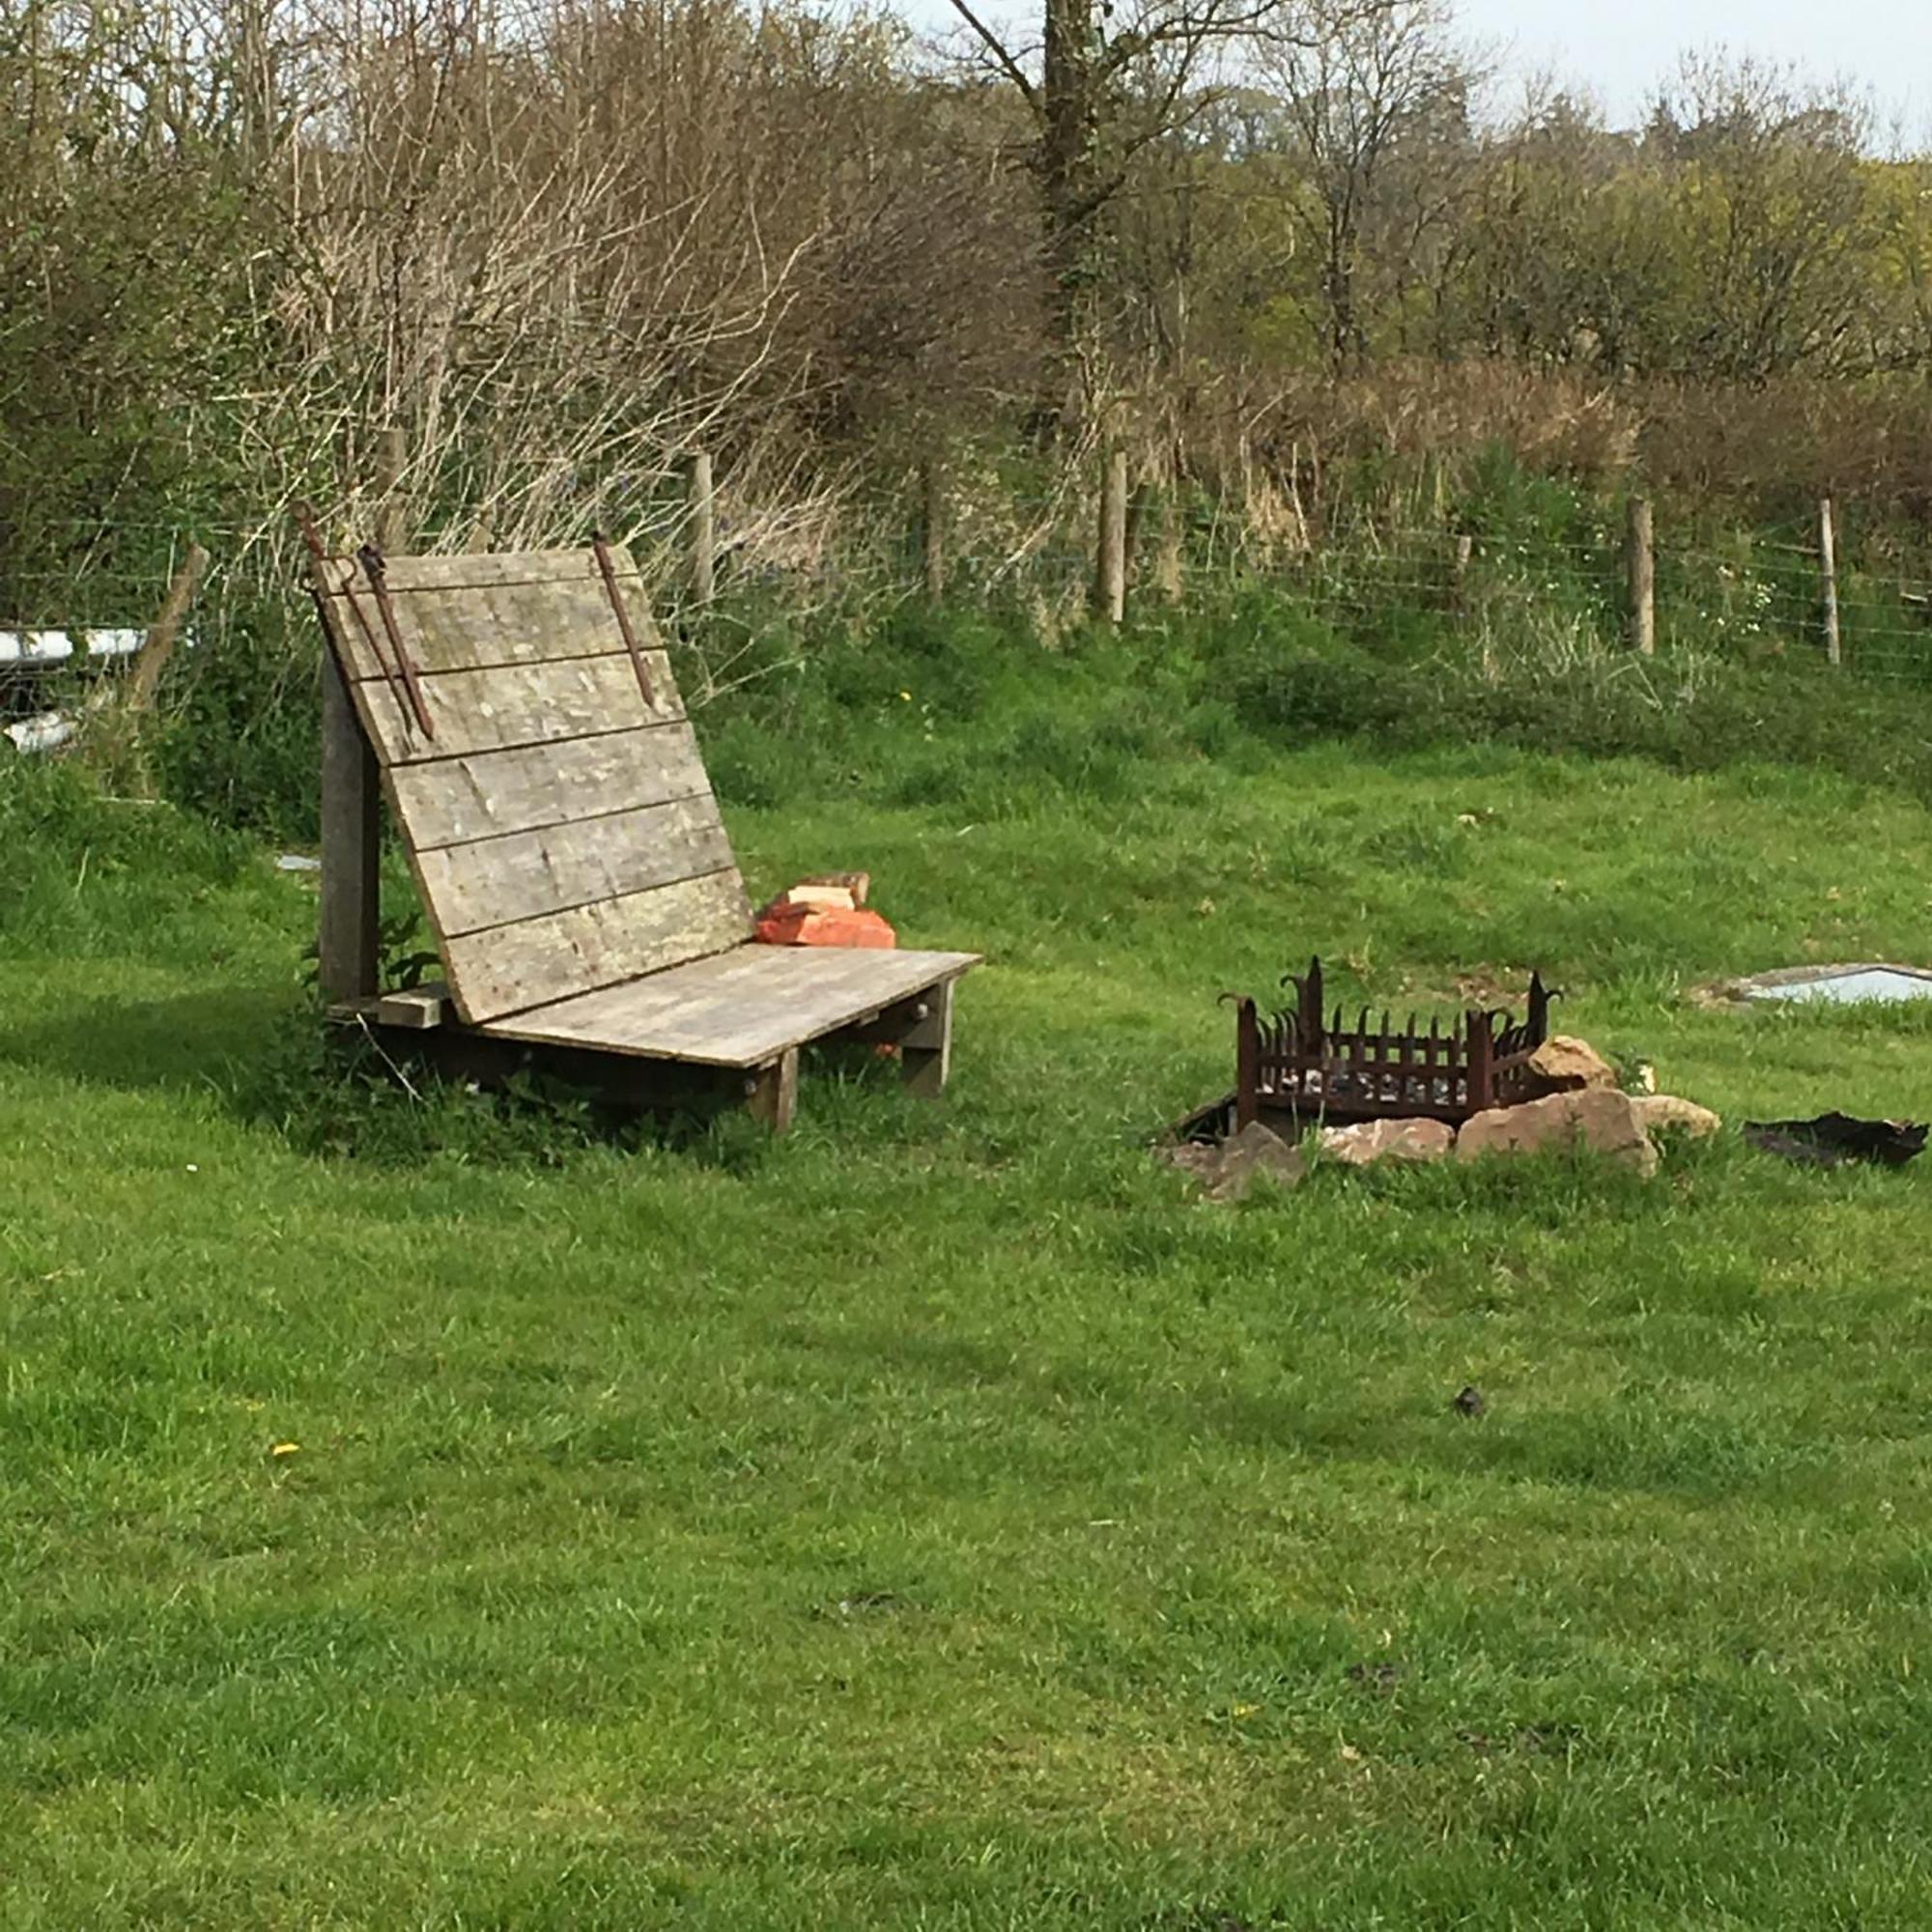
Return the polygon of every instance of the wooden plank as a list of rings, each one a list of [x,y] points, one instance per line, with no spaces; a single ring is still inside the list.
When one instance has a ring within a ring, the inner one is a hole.
[[[871,1015],[901,999],[908,970],[901,954],[883,966],[877,953],[863,950],[763,948],[732,954],[728,973],[707,974],[672,990],[670,1005],[661,984],[638,981],[622,988],[597,1019],[620,1037],[642,1024],[654,1041],[679,1050],[701,1047],[706,1038],[729,1038],[743,1057],[762,1057],[739,1041],[748,1011],[770,1007],[781,1013],[773,1039],[783,1044]]]
[[[972,954],[846,954],[836,962],[824,949],[799,949],[782,973],[761,975],[764,983],[742,984],[708,1001],[692,1002],[673,1012],[654,1015],[633,1012],[629,1025],[611,1027],[609,1041],[617,1050],[645,1051],[710,1064],[747,1065],[783,1045],[803,1043],[863,1022],[891,1006],[969,970]],[[589,1033],[593,1016],[582,1011],[564,1027]],[[785,953],[787,949],[760,949],[766,952]]]
[[[611,1051],[729,1066],[761,1066],[785,1049],[838,1031],[927,989],[947,983],[980,963],[976,953],[794,948],[750,945],[496,1022],[489,1031],[521,1038],[604,1048]]]
[[[390,593],[398,634],[412,664],[421,675],[623,652],[627,647],[601,578],[587,581]],[[384,674],[347,597],[331,596],[326,601],[353,677],[359,681]],[[649,651],[663,648],[640,581],[631,580],[618,586],[639,642]],[[355,599],[385,657],[390,653],[372,591],[362,586]]]
[[[580,580],[601,581],[593,553],[588,548],[445,555],[399,555],[384,557],[384,578],[391,592],[402,592]],[[639,577],[639,572],[626,548],[611,546],[612,561],[620,577]],[[354,558],[329,559],[328,578],[333,584]],[[353,582],[359,591],[367,582],[358,566]]]
[[[501,1023],[503,1029],[533,1027],[546,1039],[624,1042],[643,1038],[674,1045],[681,1036],[718,1027],[721,1014],[728,1017],[796,993],[796,976],[773,975],[770,956],[780,949],[751,943],[609,988],[568,999]],[[724,1057],[718,1065],[751,1065],[790,1040],[788,1025],[770,1035],[760,1031],[741,1054]],[[650,1050],[620,1045],[620,1050]]]
[[[647,707],[627,654],[425,676],[419,681],[434,736],[414,730],[407,710],[384,682],[369,679],[354,686],[358,711],[384,765],[391,767],[526,745],[550,744],[682,717],[682,709],[663,651],[645,654],[655,700]]]
[[[447,1017],[450,1004],[449,989],[443,981],[429,981],[412,988],[392,990],[382,995],[378,1003],[375,1016],[380,1024],[415,1031],[427,1031],[441,1026]]]
[[[599,735],[564,743],[462,756],[396,768],[388,779],[400,817],[419,859],[435,848],[477,838],[532,831],[594,816],[708,793],[711,787],[690,726],[680,722]]]
[[[646,889],[730,869],[735,862],[713,797],[706,793],[672,802],[583,818],[568,824],[445,846],[418,854],[420,881],[436,907],[438,927],[445,938],[630,895]]]
[[[671,1048],[721,1029],[735,1039],[746,1012],[797,997],[800,976],[797,968],[774,968],[774,956],[789,950],[751,944],[607,989],[555,1004],[505,1025],[542,1024],[544,1038],[623,1042],[648,1038]],[[743,1050],[722,1057],[719,1065],[753,1065],[792,1040],[789,1021],[774,1030],[756,1028]],[[869,992],[861,1010],[870,1009]]]
[[[454,938],[444,935],[442,951],[450,983],[463,1017],[473,1025],[734,947],[750,935],[751,916],[743,884],[733,869]]]

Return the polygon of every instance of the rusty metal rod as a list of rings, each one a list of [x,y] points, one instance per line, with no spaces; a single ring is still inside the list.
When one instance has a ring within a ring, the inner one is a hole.
[[[613,562],[607,540],[601,531],[593,533],[592,547],[616,621],[631,659],[646,708],[655,708],[655,697],[642,651],[630,617],[621,598]]]
[[[410,724],[410,712],[395,672],[380,644],[353,587],[354,564],[350,563],[348,576],[340,585],[329,585],[326,567],[329,560],[312,507],[306,501],[297,501],[292,510],[309,554],[312,590],[327,635],[333,629],[327,611],[327,597],[338,592],[344,598],[396,703],[407,730]]]
[[[404,646],[385,579],[385,564],[381,551],[375,544],[365,544],[357,551],[356,557],[375,594],[379,611],[416,722],[426,739],[434,740],[435,732],[415,672]]]

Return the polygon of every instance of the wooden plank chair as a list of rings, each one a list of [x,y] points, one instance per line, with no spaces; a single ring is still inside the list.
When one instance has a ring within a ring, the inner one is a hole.
[[[572,1077],[646,1105],[735,1090],[776,1132],[791,1122],[800,1047],[834,1035],[899,1046],[907,1088],[936,1097],[949,1075],[953,983],[980,959],[967,952],[796,948],[753,944],[749,900],[637,568],[622,547],[464,556],[327,556],[316,546],[311,572],[325,635],[321,980],[333,1014],[401,1036],[457,1070],[493,1078],[541,1053]],[[378,983],[378,782],[393,811],[445,969],[442,986],[386,993]]]

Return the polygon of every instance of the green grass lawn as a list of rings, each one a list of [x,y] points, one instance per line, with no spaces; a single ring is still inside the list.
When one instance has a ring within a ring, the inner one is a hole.
[[[1227,988],[1264,990],[1316,949],[1379,1005],[1454,1001],[1459,975],[1563,985],[1560,1023],[1726,1114],[1927,1113],[1932,1016],[1703,1014],[1679,996],[1703,978],[1809,960],[1925,956],[1932,814],[1901,795],[1771,768],[1694,778],[1472,748],[1389,758],[1343,746],[1267,756],[1250,747],[1226,759],[1119,765],[1092,796],[991,774],[732,813],[754,892],[810,867],[865,863],[907,943],[979,948],[990,962],[962,988],[952,1094],[923,1109],[876,1076],[809,1075],[792,1139],[556,1146],[479,1101],[343,1098],[300,1073],[298,956],[314,917],[311,885],[216,838],[77,806],[46,826],[1,933],[0,1900],[5,1926],[896,1927],[1922,1926],[1932,1921],[1932,1712],[1920,1688],[1932,1554],[1927,1431],[1932,1171],[1804,1173],[1724,1141],[1673,1158],[1655,1183],[1572,1162],[1348,1176],[1218,1208],[1147,1158],[1144,1137],[1232,1078]],[[1489,1397],[1480,1421],[1448,1406],[1465,1380]]]

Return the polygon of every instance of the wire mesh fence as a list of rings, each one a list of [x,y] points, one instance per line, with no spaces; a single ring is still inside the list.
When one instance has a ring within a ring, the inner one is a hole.
[[[954,480],[938,493],[913,469],[885,484],[750,499],[723,473],[707,518],[710,571],[694,568],[696,512],[688,496],[661,489],[631,504],[627,541],[668,627],[682,641],[697,704],[780,661],[752,643],[757,631],[783,628],[789,651],[807,653],[815,624],[862,625],[939,592],[950,605],[1007,605],[1050,643],[1091,613],[1102,520],[1097,467],[1027,491]],[[1344,637],[1427,636],[1430,646],[1504,674],[1530,636],[1559,636],[1580,649],[1618,650],[1634,639],[1632,534],[1615,503],[1582,505],[1564,529],[1382,519],[1356,505],[1315,517],[1296,500],[1141,485],[1124,517],[1128,618],[1260,592]],[[244,518],[166,517],[61,526],[0,556],[0,728],[23,753],[68,747],[152,673],[155,644],[190,559],[202,559],[166,653],[165,703],[181,704],[210,678],[246,685],[245,701],[225,703],[222,728],[248,732],[308,698],[318,655],[298,541],[283,506]],[[1678,534],[1660,524],[1652,558],[1657,653],[1795,663],[1831,657],[1849,677],[1932,689],[1932,553],[1909,533],[1840,510],[1831,560],[1817,531],[1795,525]],[[474,514],[423,516],[414,549],[488,548],[488,531]],[[337,515],[372,523],[377,508],[366,497]],[[557,541],[587,541],[589,530],[557,532]]]

